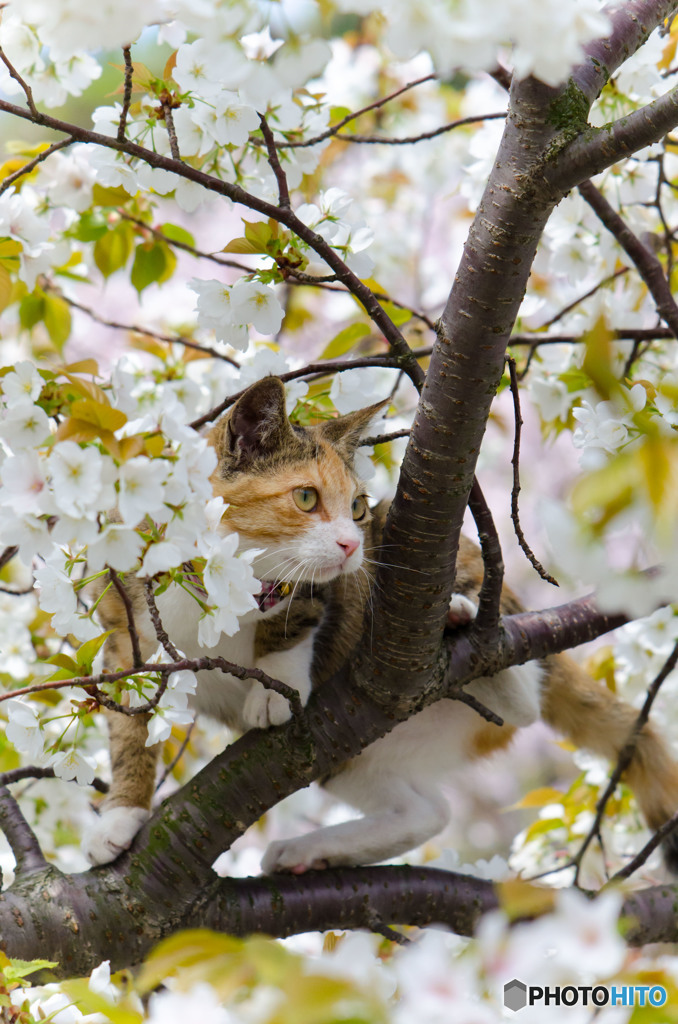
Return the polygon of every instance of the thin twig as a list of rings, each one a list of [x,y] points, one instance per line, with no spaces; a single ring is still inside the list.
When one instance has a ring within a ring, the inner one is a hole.
[[[47,869],[48,865],[41,850],[38,840],[23,814],[16,800],[5,786],[0,786],[0,828],[8,842],[16,861],[16,875],[23,876]]]
[[[0,196],[19,179],[25,175],[30,173],[33,169],[55,152],[66,148],[72,145],[76,141],[72,137],[52,144],[17,170],[4,178],[0,187]]]
[[[19,590],[4,586],[0,586],[0,592],[12,596],[24,596],[33,592],[34,588],[34,584],[32,582],[31,585]]]
[[[43,281],[43,287],[47,290],[58,292],[63,300],[71,307],[80,311],[97,323],[110,328],[143,335],[168,344],[179,344],[183,346],[203,353],[226,362],[233,366],[239,368],[237,361],[231,357],[210,347],[198,343],[179,335],[170,335],[137,325],[124,323],[103,317],[93,309],[63,294],[59,288],[49,281]]]
[[[195,727],[195,720],[189,724],[184,738],[175,757],[171,761],[165,768],[158,781],[155,788],[155,792],[158,792],[163,784],[176,767],[187,748],[191,738],[192,733]]]
[[[613,875],[609,881],[613,883],[629,877],[644,864],[655,849],[662,843],[664,839],[678,828],[678,811],[659,828],[654,833],[650,839],[634,857],[622,868]]]
[[[402,137],[390,137],[370,135],[344,134],[336,133],[336,138],[348,142],[360,144],[380,144],[392,146],[414,144],[434,138],[462,126],[497,119],[504,119],[508,116],[505,111],[483,115],[471,116],[453,121],[434,129],[414,136]]]
[[[124,76],[124,93],[123,104],[118,128],[117,137],[118,141],[124,141],[126,132],[126,124],[132,98],[133,72],[133,65],[131,57],[131,46],[123,46],[123,52],[125,69]]]
[[[521,488],[520,477],[520,451],[521,433],[523,422],[521,413],[519,392],[515,359],[509,356],[507,360],[510,378],[510,386],[513,399],[515,424],[514,446],[511,462],[513,469],[513,483],[511,495],[511,517],[518,542],[522,550],[533,567],[541,578],[555,586],[559,586],[558,581],[546,571],[531,549],[526,540],[520,523],[518,499]]]
[[[105,707],[123,714],[132,716],[145,713],[157,705],[158,695],[142,706],[134,708],[125,707],[111,701],[97,690],[100,685],[151,674],[169,677],[176,672],[183,671],[220,670],[241,680],[254,679],[262,683],[265,688],[271,689],[285,697],[291,703],[293,714],[302,715],[303,707],[297,690],[257,668],[245,668],[220,657],[203,657],[195,659],[184,658],[170,663],[146,663],[135,669],[125,669],[114,672],[103,671],[97,674],[75,677],[65,680],[50,680],[36,683],[11,691],[0,693],[0,703],[12,698],[24,696],[31,693],[74,686],[80,686]]]
[[[579,192],[633,262],[638,272],[651,294],[659,314],[673,332],[674,337],[678,338],[678,306],[673,298],[670,286],[660,262],[655,253],[642,243],[595,185],[588,179],[579,185]]]
[[[543,345],[570,344],[580,344],[586,342],[586,337],[582,335],[552,335],[537,333],[513,334],[509,341],[509,346],[528,346],[537,348]],[[674,337],[672,332],[667,328],[659,326],[655,328],[621,328],[610,332],[613,340],[627,340],[645,342],[670,339]]]
[[[504,721],[500,716],[490,709],[470,693],[463,687],[451,689],[446,695],[448,699],[460,701],[470,707],[484,719],[489,722],[498,726],[504,726]]]
[[[595,294],[598,290],[629,272],[629,267],[624,267],[607,276],[601,280],[586,292],[569,303],[564,307],[555,315],[537,329],[544,330],[556,323],[577,306]]]
[[[298,142],[287,142],[278,144],[279,148],[303,148],[315,145],[337,134],[345,125],[358,118],[365,113],[383,106],[404,93],[421,84],[436,79],[436,74],[430,74],[419,79],[412,81],[390,94],[346,116],[334,125],[321,134],[310,139]]]
[[[163,626],[159,611],[156,604],[153,592],[153,582],[151,578],[146,578],[144,585],[146,601],[156,634],[158,640],[168,655],[175,661],[180,660],[180,656],[176,648],[172,643],[166,631]]]
[[[643,706],[638,715],[628,738],[618,757],[614,770],[611,774],[606,788],[597,805],[595,819],[579,850],[571,862],[575,869],[574,885],[577,885],[583,858],[594,837],[599,833],[607,804],[633,757],[635,752],[638,737],[649,718],[650,711],[662,684],[678,663],[678,643],[676,643],[670,655],[648,689]]]
[[[127,620],[127,629],[130,639],[133,657],[133,667],[137,670],[142,663],[143,665],[143,660],[140,647],[139,636],[134,619],[134,612],[131,599],[122,581],[120,580],[116,571],[109,568],[109,576],[125,608]]]
[[[504,565],[499,537],[492,515],[477,478],[474,477],[468,501],[468,506],[473,516],[478,532],[483,561],[484,573],[478,600],[478,611],[473,623],[473,629],[483,633],[494,633],[498,628],[500,617],[500,605],[504,574]]]
[[[319,378],[335,373],[347,371],[358,367],[373,366],[399,368],[398,358],[390,355],[374,355],[351,360],[347,359],[328,360],[309,364],[302,368],[277,375],[283,383],[300,378]],[[193,429],[198,429],[206,424],[215,420],[241,397],[247,389],[243,389],[225,398],[219,405],[189,424]],[[412,350],[412,355],[416,358],[424,358],[430,355],[430,349]]]
[[[291,206],[288,184],[285,172],[280,162],[273,133],[270,128],[264,114],[259,114],[261,129],[268,155],[268,162],[275,176],[278,185],[279,201],[279,207],[289,209]]]
[[[409,938],[389,925],[385,924],[378,912],[368,903],[365,907],[365,919],[366,925],[373,933],[382,935],[384,938],[401,946],[408,946],[412,944]]]
[[[10,75],[21,87],[26,97],[28,107],[34,118],[39,118],[40,114],[35,102],[31,88],[21,76],[9,60],[0,46],[0,58],[7,68]]]
[[[360,446],[375,446],[381,444],[387,443],[400,438],[407,437],[410,435],[410,429],[403,429],[387,434],[377,435],[364,438],[360,441]]]
[[[18,546],[7,546],[0,554],[0,571],[17,554],[19,550]]]
[[[211,261],[219,265],[239,270],[246,273],[252,273],[253,268],[233,260],[226,259],[216,254],[204,252],[189,244],[169,237],[160,229],[152,226],[140,218],[129,213],[119,206],[116,211],[121,218],[137,226],[173,247],[188,252],[196,257]]]
[[[29,779],[37,780],[42,779],[53,779],[57,777],[52,767],[27,766],[5,772],[0,775],[0,786],[5,786],[14,784]],[[106,794],[109,790],[109,784],[96,776],[89,785],[100,793]]]
[[[171,155],[175,160],[180,161],[181,159],[177,136],[172,113],[172,104],[169,98],[163,93],[160,98],[166,127],[168,135]]]

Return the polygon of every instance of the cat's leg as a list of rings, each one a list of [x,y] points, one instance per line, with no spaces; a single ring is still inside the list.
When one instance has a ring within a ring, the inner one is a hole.
[[[285,650],[272,652],[257,659],[256,666],[271,677],[289,685],[298,691],[303,705],[307,703],[311,690],[311,666],[313,655],[313,632],[309,633],[293,646]],[[290,705],[286,698],[255,680],[252,684],[243,706],[243,720],[246,728],[267,728],[282,724],[291,718]]]
[[[324,785],[330,792],[364,811],[365,817],[317,830],[301,837],[270,843],[262,862],[262,870],[266,873],[284,871],[300,874],[310,869],[323,869],[328,867],[372,864],[404,853],[424,843],[442,830],[450,819],[449,803],[432,781],[418,782],[393,775],[382,775],[376,779],[368,772],[352,766]]]
[[[110,790],[103,804],[99,815],[86,832],[83,842],[84,851],[91,863],[97,865],[110,862],[130,846],[136,834],[149,817],[151,802],[154,790],[159,744],[146,748],[148,715],[127,716],[121,713],[106,711],[109,735],[112,781]]]
[[[93,865],[109,863],[130,846],[136,834],[150,815],[151,800],[154,792],[159,745],[146,747],[148,715],[127,715],[121,712],[105,711],[108,726],[112,779],[110,788],[99,813],[83,836],[83,850]],[[100,602],[99,616],[105,628],[117,630],[107,640],[104,650],[104,663],[107,670],[113,671],[134,664],[126,610],[116,590],[111,588]],[[157,642],[145,601],[136,581],[131,581],[127,588],[133,604],[135,627],[138,633],[142,658],[147,659],[155,649]]]

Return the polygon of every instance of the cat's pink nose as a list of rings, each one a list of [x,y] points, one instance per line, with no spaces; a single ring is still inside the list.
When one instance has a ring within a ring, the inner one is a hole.
[[[345,557],[348,558],[356,551],[359,545],[359,540],[346,538],[346,539],[337,540],[337,543],[344,553]]]

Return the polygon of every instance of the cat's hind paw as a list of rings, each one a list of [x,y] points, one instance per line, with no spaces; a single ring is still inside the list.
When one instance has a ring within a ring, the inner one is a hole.
[[[291,711],[289,703],[284,697],[273,690],[267,689],[257,681],[252,687],[245,701],[243,709],[243,720],[248,728],[261,728],[265,729],[283,724],[291,718]]]
[[[124,851],[128,849],[137,833],[150,816],[150,811],[140,807],[117,806],[103,811],[84,836],[83,849],[90,862],[95,866],[108,863],[114,860]]]
[[[295,839],[275,841],[269,845],[263,857],[261,867],[264,874],[285,872],[296,874],[302,874],[310,870],[323,870],[329,867],[328,860],[322,856],[314,855],[313,850],[304,837]]]
[[[475,619],[478,609],[476,603],[463,595],[458,593],[453,593],[450,600],[447,616],[447,621],[449,626],[455,628],[466,625]]]

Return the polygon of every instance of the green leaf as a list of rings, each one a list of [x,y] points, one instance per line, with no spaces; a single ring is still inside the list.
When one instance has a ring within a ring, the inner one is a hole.
[[[107,402],[100,402],[88,398],[76,400],[71,407],[71,415],[75,418],[95,425],[109,431],[115,431],[124,425],[127,421],[127,415],[120,410],[113,407]]]
[[[237,238],[230,241],[221,251],[226,253],[245,254],[254,254],[259,252],[259,249],[245,238]]]
[[[24,296],[20,303],[19,312],[20,322],[23,329],[30,330],[43,319],[45,304],[45,295],[40,289],[36,289],[35,291]]]
[[[106,279],[116,271],[124,267],[132,251],[133,245],[132,233],[128,224],[121,224],[110,230],[96,241],[94,248],[94,260],[96,265]]]
[[[58,962],[43,960],[26,961],[19,959],[12,959],[9,966],[2,968],[6,978],[9,982],[18,980],[28,976],[40,970],[50,969],[58,966]]]
[[[85,668],[86,672],[81,674],[87,674],[91,673],[93,661],[106,640],[116,630],[109,630],[87,641],[80,646],[76,653],[79,667]]]
[[[102,995],[96,993],[90,988],[88,979],[74,979],[62,983],[61,989],[84,1015],[101,1014],[104,1019],[112,1024],[142,1024],[144,1015],[127,1004],[127,999],[120,1002],[114,1003]]]
[[[0,261],[0,313],[9,305],[12,298],[13,286],[10,274],[7,268]]]
[[[370,333],[370,327],[366,324],[362,322],[355,322],[342,330],[333,338],[322,352],[321,359],[328,359],[339,358],[350,350],[359,339]]]
[[[129,193],[121,186],[113,187],[106,187],[96,184],[93,187],[93,201],[94,205],[108,207],[114,206],[116,207],[128,201],[130,197]]]
[[[161,232],[170,240],[194,247],[195,245],[195,240],[193,235],[182,227],[171,223],[165,223],[160,228]]]
[[[23,250],[23,243],[9,237],[2,237],[0,240],[0,265],[12,272],[17,272],[20,268],[20,254]]]
[[[164,277],[167,267],[166,247],[157,242],[139,244],[136,248],[130,278],[131,282],[139,294],[152,283],[160,282]]]
[[[383,301],[381,304],[383,309],[395,325],[399,326],[407,322],[412,319],[412,313],[409,309],[397,306],[391,302]]]
[[[277,234],[271,226],[270,222],[250,222],[243,220],[245,227],[245,238],[257,248],[255,251],[265,254],[268,250],[268,244],[273,237],[276,237]]]
[[[70,337],[72,321],[70,309],[67,303],[59,296],[48,294],[44,300],[44,311],[43,318],[50,340],[57,350],[61,352],[65,343]]]
[[[79,222],[72,232],[73,237],[79,241],[86,242],[96,241],[108,232],[109,227],[103,216],[98,212],[87,211],[80,218]]]
[[[79,668],[77,662],[71,657],[62,652],[60,652],[46,659],[46,663],[55,665],[75,675],[79,675]]]

